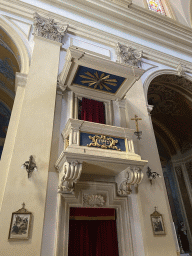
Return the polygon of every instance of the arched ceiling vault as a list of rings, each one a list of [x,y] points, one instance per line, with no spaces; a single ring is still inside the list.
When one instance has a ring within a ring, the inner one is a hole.
[[[16,72],[20,72],[20,57],[19,52],[16,46],[8,34],[1,28],[0,29],[0,156],[1,156],[9,122],[10,117],[15,95],[15,76]]]
[[[2,28],[0,28],[0,89],[1,93],[0,96],[0,100],[6,103],[10,108],[11,109],[13,104],[15,92],[15,74],[20,71],[20,57],[17,48],[12,40]]]
[[[173,74],[166,74],[158,76],[152,80],[153,84],[162,85],[175,91],[182,94],[183,95],[191,101],[192,101],[192,81],[189,80],[182,76],[178,76]]]
[[[173,134],[171,133],[167,127],[156,119],[154,118],[152,118],[153,125],[155,130],[155,133],[159,134],[159,138],[160,136],[166,143],[166,145],[169,145],[169,152],[172,154],[170,155],[176,154],[179,149],[180,151],[180,148],[177,142],[177,140]]]
[[[169,146],[172,155],[176,154],[178,150],[179,151],[184,152],[191,148],[192,148],[192,102],[185,97],[183,92],[189,92],[188,97],[192,98],[192,82],[187,80],[183,77],[179,77],[174,75],[161,75],[153,79],[148,89],[148,104],[155,105],[151,113],[152,117],[152,121],[155,129],[160,136],[166,141]],[[180,94],[179,91],[183,91]]]
[[[165,141],[163,137],[156,131],[155,130],[155,134],[156,138],[160,138],[159,139],[162,143],[164,147],[166,150],[167,155],[171,158],[171,154],[172,155],[170,150],[170,146],[169,148],[167,141]]]

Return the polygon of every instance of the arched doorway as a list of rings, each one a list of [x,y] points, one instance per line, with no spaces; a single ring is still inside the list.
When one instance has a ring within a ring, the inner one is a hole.
[[[181,252],[189,252],[191,249],[192,219],[191,215],[192,209],[192,169],[191,167],[192,159],[191,155],[192,149],[192,83],[183,77],[167,74],[158,76],[152,80],[149,86],[147,96],[148,104],[153,106],[153,109],[151,113],[151,117],[155,134],[166,186],[170,207],[178,238],[181,250]]]
[[[8,34],[1,27],[0,32],[0,159],[2,153],[5,140],[12,109],[14,101],[15,93],[15,78],[16,72],[20,72],[20,66],[19,55],[16,47],[14,43]]]

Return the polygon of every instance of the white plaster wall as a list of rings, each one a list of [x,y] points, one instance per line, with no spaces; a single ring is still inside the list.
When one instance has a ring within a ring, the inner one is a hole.
[[[134,252],[134,256],[145,256],[144,249],[142,232],[141,227],[141,222],[139,214],[137,198],[137,196],[135,192],[135,189],[133,189],[132,195],[128,196],[129,210],[131,227],[132,235],[133,246]]]
[[[175,15],[177,20],[178,21],[184,25],[189,26],[191,27],[190,20],[190,0],[169,0],[170,4]]]
[[[57,201],[57,197],[58,177],[58,173],[56,172],[49,172],[48,181],[47,194],[46,201],[45,214],[43,230],[43,235],[41,252],[41,256],[52,256],[54,255],[55,243],[56,223],[56,217]]]
[[[144,1],[147,1],[145,0],[132,0],[132,3],[144,8],[145,8],[146,5],[145,5]]]
[[[116,56],[115,49],[111,47],[95,42],[82,37],[75,36],[70,34],[66,34],[64,38],[63,43],[61,50],[60,57],[59,74],[60,74],[64,66],[65,62],[65,58],[67,49],[71,46],[76,46],[77,48],[81,48],[91,52],[94,53],[99,54],[104,58],[108,58],[112,60],[112,61],[116,61]]]

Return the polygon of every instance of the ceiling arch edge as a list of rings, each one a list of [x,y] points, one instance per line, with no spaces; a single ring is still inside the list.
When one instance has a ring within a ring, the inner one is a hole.
[[[147,96],[149,87],[152,81],[157,77],[161,75],[178,75],[178,71],[177,70],[165,69],[161,69],[163,70],[158,70],[154,72],[146,78],[146,79],[143,85],[144,90],[144,94],[147,102]],[[186,89],[186,93],[185,93],[182,91],[176,89],[176,90],[177,91],[183,95],[189,100],[192,101],[192,95],[190,98],[187,94],[188,91]],[[186,74],[185,73],[184,78],[192,82],[192,77]],[[175,88],[172,87],[172,89],[175,89]],[[182,89],[184,89],[183,87]]]
[[[12,23],[7,19],[3,16],[1,14],[0,19],[0,25],[2,28],[10,37],[15,44],[18,50],[20,58],[20,66],[21,64],[20,71],[21,73],[28,74],[29,70],[30,61],[31,57],[31,52],[30,47],[28,42],[20,32],[18,28],[14,27]]]

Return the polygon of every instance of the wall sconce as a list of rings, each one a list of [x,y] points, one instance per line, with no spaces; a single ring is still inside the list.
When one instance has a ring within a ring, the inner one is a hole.
[[[22,168],[25,168],[28,174],[28,178],[30,178],[32,174],[33,171],[37,171],[37,167],[33,156],[32,155],[29,157],[29,161],[25,161],[25,162],[22,166]]]
[[[148,178],[152,186],[152,180],[156,179],[156,177],[157,177],[161,178],[160,174],[159,174],[156,172],[152,172],[150,168],[151,167],[147,167],[147,169],[148,169],[146,173],[147,173]]]

